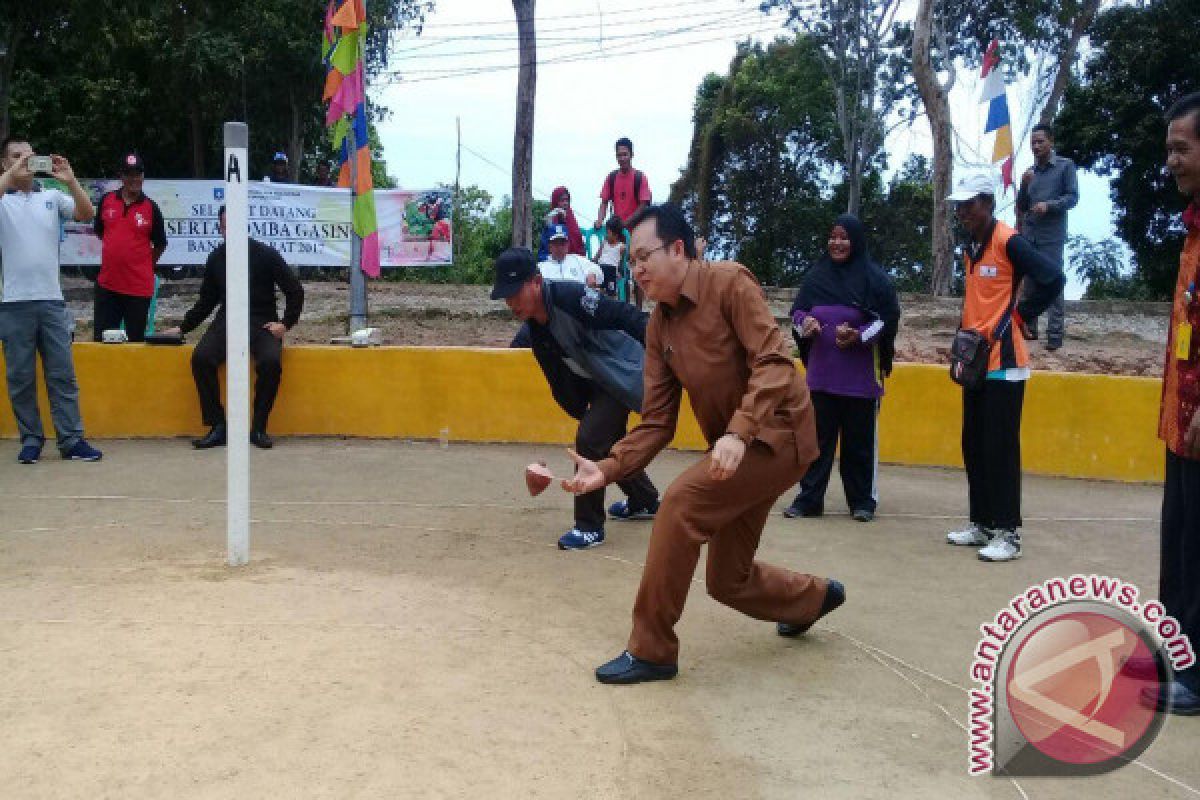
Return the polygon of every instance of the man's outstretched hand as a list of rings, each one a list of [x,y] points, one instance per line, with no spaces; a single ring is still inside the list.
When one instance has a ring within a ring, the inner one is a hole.
[[[573,450],[568,447],[567,452],[576,464],[576,472],[573,478],[562,480],[561,484],[564,490],[577,495],[586,494],[593,491],[604,488],[607,482],[604,475],[595,462],[581,456]]]

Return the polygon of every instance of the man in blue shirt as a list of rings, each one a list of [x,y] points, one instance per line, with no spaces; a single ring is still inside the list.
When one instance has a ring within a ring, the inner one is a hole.
[[[1031,149],[1035,158],[1035,164],[1023,174],[1017,198],[1017,229],[1037,250],[1048,258],[1062,271],[1064,264],[1064,250],[1067,238],[1068,211],[1077,205],[1079,196],[1075,165],[1072,161],[1055,153],[1053,131],[1048,125],[1038,125],[1033,128],[1030,140]],[[1047,339],[1046,350],[1057,351],[1062,346],[1065,333],[1064,294],[1060,293],[1048,310]],[[1037,319],[1026,320],[1032,334],[1037,338],[1038,328]],[[1025,297],[1034,287],[1026,285]]]

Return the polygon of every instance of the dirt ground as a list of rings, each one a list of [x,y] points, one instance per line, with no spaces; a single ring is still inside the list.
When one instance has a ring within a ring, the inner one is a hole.
[[[184,440],[99,442],[106,459],[94,465],[48,459],[33,467],[0,457],[0,722],[0,795],[13,798],[952,798],[1160,798],[1194,796],[1200,783],[1196,751],[1200,720],[1172,718],[1140,761],[1106,776],[1074,780],[969,778],[966,773],[966,686],[979,626],[1024,588],[1046,578],[1078,572],[1117,575],[1152,592],[1156,585],[1159,487],[1025,478],[1026,556],[1020,561],[992,566],[942,542],[943,532],[965,512],[965,482],[958,471],[893,467],[882,470],[880,518],[866,526],[841,514],[791,522],[773,512],[759,553],[770,561],[844,580],[848,603],[801,640],[780,640],[771,627],[718,606],[696,583],[681,625],[681,674],[675,681],[632,687],[601,686],[591,670],[623,649],[650,523],[610,523],[608,543],[588,552],[560,553],[553,544],[570,522],[570,498],[555,490],[533,500],[525,494],[520,467],[538,457],[563,470],[567,458],[556,448],[283,438],[272,452],[252,452],[254,519],[249,567],[224,567],[224,452],[193,452]],[[666,452],[651,467],[661,488],[697,455]],[[841,508],[840,490],[833,486],[827,508]]]
[[[506,347],[518,328],[504,304],[488,299],[489,287],[385,282],[372,282],[369,288],[370,325],[381,328],[385,343],[394,345]],[[1030,344],[1034,369],[1115,374],[1161,376],[1169,308],[1161,303],[1068,303],[1067,345],[1055,354],[1045,351],[1040,341]],[[898,361],[944,364],[957,323],[961,301],[908,294],[902,298],[904,313],[897,342]],[[332,337],[346,335],[347,285],[329,281],[306,281],[306,306],[301,322],[290,335],[291,342],[328,344]],[[159,304],[158,324],[165,326],[177,324],[196,297],[197,280],[169,281]],[[63,279],[81,337],[91,338],[91,284],[76,277]],[[774,313],[783,321],[790,307],[793,290],[781,289],[767,292]]]

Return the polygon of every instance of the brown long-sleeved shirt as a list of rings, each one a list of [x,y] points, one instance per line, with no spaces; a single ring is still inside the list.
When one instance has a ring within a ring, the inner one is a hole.
[[[678,300],[672,307],[660,302],[653,312],[647,329],[642,422],[611,450],[611,456],[598,464],[609,483],[645,467],[674,437],[682,392],[686,388],[697,420],[710,447],[725,433],[735,433],[748,442],[758,440],[780,455],[791,448],[800,464],[812,463],[818,452],[809,393],[786,350],[781,332],[767,305],[760,285],[746,267],[733,262],[691,261]]]

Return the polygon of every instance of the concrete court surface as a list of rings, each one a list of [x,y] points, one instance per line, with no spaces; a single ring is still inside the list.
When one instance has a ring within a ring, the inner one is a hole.
[[[966,774],[965,689],[979,627],[1027,585],[1080,571],[1120,577],[1155,592],[1159,486],[1026,478],[1026,558],[990,566],[942,539],[965,509],[965,478],[954,470],[889,467],[881,470],[881,517],[867,526],[840,514],[817,520],[770,519],[759,555],[770,561],[844,580],[848,604],[799,641],[779,639],[771,627],[716,605],[696,583],[681,625],[681,674],[675,681],[631,687],[599,686],[591,670],[623,649],[650,523],[609,523],[607,544],[588,552],[560,553],[553,544],[570,522],[570,498],[555,487],[535,500],[525,494],[521,468],[537,457],[564,471],[567,458],[557,447],[283,438],[272,452],[254,452],[252,563],[241,570],[224,567],[224,451],[194,452],[181,440],[99,442],[106,460],[96,464],[62,462],[51,446],[38,466],[15,464],[16,442],[0,442],[0,796],[7,798],[1066,798],[1191,797],[1200,785],[1200,719],[1172,719],[1140,761],[1109,775],[1085,779],[971,778]],[[650,469],[661,489],[698,454],[666,452]],[[841,510],[841,491],[834,485],[826,508]]]

